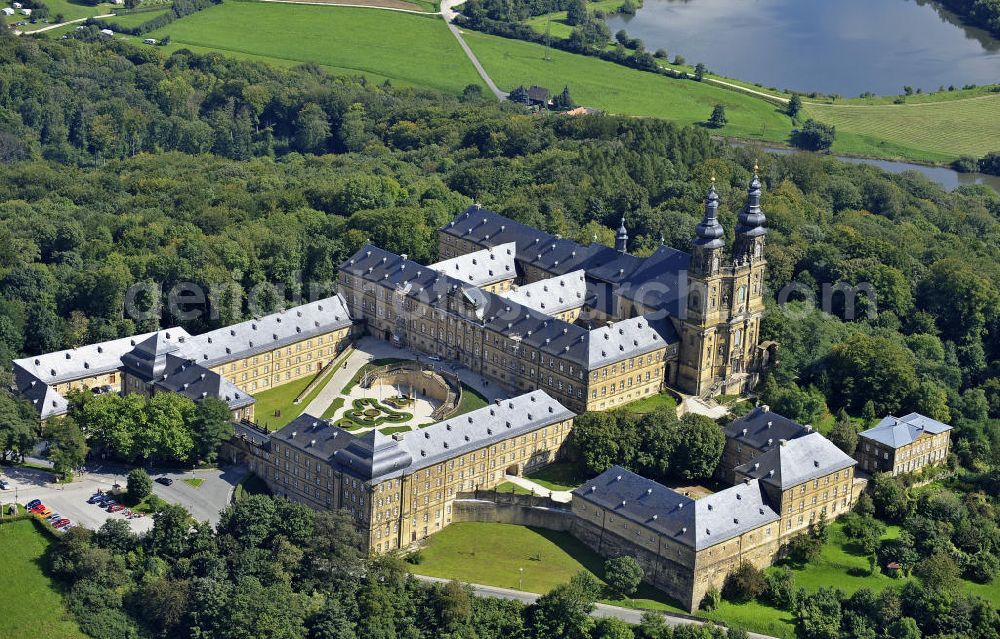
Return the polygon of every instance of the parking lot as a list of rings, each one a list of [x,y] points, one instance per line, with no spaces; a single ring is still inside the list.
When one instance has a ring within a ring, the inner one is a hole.
[[[123,512],[109,513],[98,505],[86,503],[99,489],[109,493],[116,482],[125,488],[128,467],[95,466],[78,475],[71,484],[53,484],[49,473],[29,468],[14,467],[4,468],[3,473],[10,485],[8,490],[0,492],[0,504],[15,502],[24,504],[34,499],[41,499],[47,508],[71,520],[73,524],[93,529],[99,528],[107,519],[118,518],[127,521],[134,532],[145,532],[153,526],[150,514],[137,519],[126,519]],[[168,476],[175,481],[169,487],[154,482],[154,493],[166,501],[184,506],[194,518],[214,524],[218,522],[218,512],[228,506],[234,487],[248,472],[242,467],[181,472],[150,473],[152,477]],[[198,486],[187,483],[183,479],[202,480]]]

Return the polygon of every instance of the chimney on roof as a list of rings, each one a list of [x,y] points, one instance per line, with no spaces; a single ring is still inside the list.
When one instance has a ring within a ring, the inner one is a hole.
[[[787,443],[787,440],[785,439],[780,439],[779,442],[780,446],[784,447]]]
[[[767,424],[767,428],[770,429],[772,427],[773,423],[773,421],[768,421]]]
[[[764,404],[760,406],[760,408],[761,412],[766,413],[770,411],[769,405],[765,404]]]

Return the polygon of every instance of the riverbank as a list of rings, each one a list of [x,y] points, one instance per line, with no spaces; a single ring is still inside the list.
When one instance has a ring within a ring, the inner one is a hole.
[[[871,165],[893,173],[900,173],[914,170],[948,191],[963,185],[984,184],[1000,194],[1000,177],[976,172],[970,173],[959,172],[949,167],[938,164],[889,160],[859,155],[816,153],[821,157],[826,157],[850,163]],[[759,141],[715,136],[713,139],[726,142],[734,146],[745,146],[757,148],[764,153],[787,154],[805,152],[790,145],[763,144]]]

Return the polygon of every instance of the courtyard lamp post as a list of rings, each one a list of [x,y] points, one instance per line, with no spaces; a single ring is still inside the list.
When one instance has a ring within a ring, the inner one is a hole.
[[[523,575],[524,569],[523,567],[519,567],[519,590],[523,591]]]

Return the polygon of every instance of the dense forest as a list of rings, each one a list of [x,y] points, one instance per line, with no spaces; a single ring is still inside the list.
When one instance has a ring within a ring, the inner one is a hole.
[[[635,253],[649,253],[661,242],[686,250],[702,211],[705,188],[716,177],[728,242],[756,160],[766,187],[763,203],[768,219],[769,308],[763,337],[780,342],[780,363],[761,390],[776,409],[807,423],[833,413],[865,418],[917,410],[954,424],[957,459],[994,495],[1000,452],[1000,196],[985,186],[963,186],[949,193],[914,172],[895,175],[810,154],[770,155],[713,141],[706,131],[643,118],[534,116],[516,105],[485,101],[475,89],[454,97],[329,75],[314,66],[287,70],[180,50],[168,57],[119,42],[51,41],[4,36],[0,38],[0,359],[58,349],[180,323],[193,333],[242,319],[247,311],[229,300],[181,323],[167,312],[137,321],[122,313],[126,290],[136,282],[154,282],[165,291],[183,281],[247,292],[264,283],[284,287],[267,298],[273,308],[316,285],[326,295],[340,262],[368,240],[425,263],[436,259],[436,229],[473,201],[526,223],[584,241],[611,241],[619,219],[625,215]],[[406,578],[394,559],[363,560],[348,523],[337,513],[315,514],[281,501],[258,498],[229,510],[217,532],[189,524],[184,514],[167,507],[147,538],[135,539],[114,522],[96,533],[75,529],[52,551],[51,569],[67,586],[69,606],[94,637],[626,637],[634,631],[585,617],[595,586],[582,577],[533,607],[474,598],[457,586],[425,586]],[[884,550],[906,558],[932,556],[933,539],[970,550],[971,522],[997,519],[989,504],[920,503],[897,515],[915,547]],[[863,616],[874,629],[897,602],[877,602],[830,592],[798,601],[807,619],[826,620],[805,635],[830,638]],[[635,464],[665,475],[704,476],[706,460],[683,456],[685,444],[705,439],[705,425],[689,421],[661,424],[673,446],[655,469],[644,441],[626,442]],[[911,594],[955,623],[919,618],[921,628],[957,633],[986,614],[977,602],[941,603],[946,586]],[[0,398],[0,445],[5,457],[32,444],[26,409],[4,393]],[[840,293],[823,303],[825,284],[872,285],[853,308]],[[651,621],[634,634],[652,638],[672,636]],[[943,572],[994,570],[971,561]],[[593,431],[613,432],[614,424],[595,421]],[[904,601],[905,615],[924,614]],[[596,446],[588,463],[602,465]]]
[[[435,230],[473,200],[527,223],[585,241],[626,217],[634,250],[648,253],[663,239],[672,246],[687,249],[710,175],[718,178],[722,221],[730,238],[755,158],[760,161],[769,231],[769,283],[773,300],[792,301],[768,314],[765,337],[781,343],[781,363],[770,391],[799,420],[842,409],[853,415],[917,410],[956,424],[962,462],[974,466],[996,459],[1000,442],[1000,197],[985,186],[962,186],[949,194],[916,173],[894,174],[811,155],[774,156],[716,143],[702,130],[637,117],[533,117],[515,105],[485,102],[472,91],[457,97],[370,84],[304,67],[291,71],[180,51],[163,60],[156,51],[119,44],[5,38],[0,39],[0,345],[4,358],[86,343],[174,323],[170,316],[138,322],[122,315],[124,292],[135,282],[154,281],[165,290],[182,281],[250,290],[262,283],[285,285],[287,297],[311,283],[330,283],[338,264],[367,240],[426,262],[436,258]],[[824,285],[870,283],[875,295],[861,295],[853,311],[837,293],[820,313],[801,299],[822,302]],[[239,305],[221,304],[210,314],[183,323],[193,332],[238,320]]]

